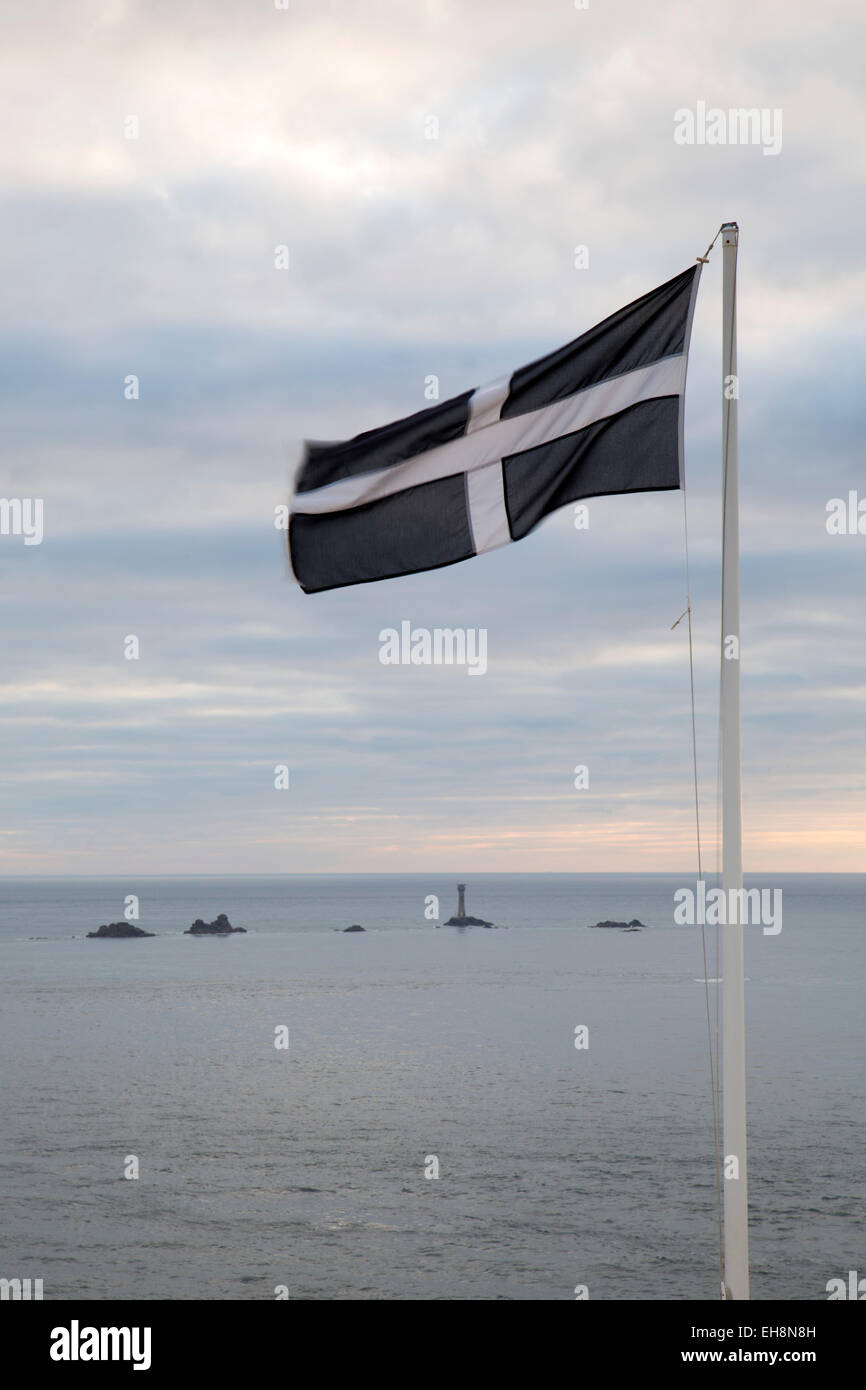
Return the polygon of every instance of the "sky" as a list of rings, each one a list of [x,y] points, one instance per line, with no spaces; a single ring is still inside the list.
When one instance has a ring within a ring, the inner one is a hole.
[[[738,220],[744,857],[747,871],[866,871],[866,534],[828,535],[827,502],[866,492],[864,477],[866,14],[855,0],[681,3],[455,0],[68,0],[60,7],[4,5],[0,79],[2,498],[43,499],[42,544],[0,533],[0,873],[20,874],[576,871],[693,871],[696,861],[686,623],[682,496],[678,492],[592,500],[585,531],[567,507],[519,543],[443,570],[308,597],[294,583],[274,509],[288,501],[302,439],[340,439],[423,408],[431,374],[443,400],[532,361],[695,262],[724,220]],[[686,410],[686,466],[704,863],[716,864],[720,548],[721,250],[704,267],[693,332]],[[413,626],[487,629],[487,671],[382,665],[379,633],[407,619]],[[776,121],[777,143],[678,143],[676,112],[755,107]],[[576,765],[588,768],[589,787],[574,787]]]

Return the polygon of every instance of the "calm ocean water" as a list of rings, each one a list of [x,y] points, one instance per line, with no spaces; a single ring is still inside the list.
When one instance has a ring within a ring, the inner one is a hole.
[[[712,1137],[700,931],[672,926],[672,891],[690,880],[664,876],[472,875],[466,908],[509,929],[436,930],[424,914],[426,894],[440,894],[442,920],[455,910],[455,879],[415,876],[0,880],[0,961],[2,965],[2,1276],[43,1278],[46,1298],[262,1299],[284,1284],[293,1299],[571,1299],[576,1284],[587,1284],[592,1299],[714,1299],[718,1290]],[[783,889],[783,930],[775,937],[747,927],[753,1298],[823,1299],[828,1279],[866,1268],[863,1141],[866,876],[781,876],[759,883]],[[122,917],[125,894],[138,894],[149,941],[87,941],[85,932]],[[224,912],[249,934],[221,940],[183,937],[193,918]],[[599,918],[637,916],[651,928],[639,935],[584,930]],[[578,1024],[589,1026],[589,1050],[573,1047]],[[139,1180],[123,1177],[128,1154],[139,1160]],[[438,1156],[440,1177],[424,1178],[427,1156]],[[273,1046],[278,1027],[289,1028],[288,1051]],[[356,921],[366,934],[335,934]]]

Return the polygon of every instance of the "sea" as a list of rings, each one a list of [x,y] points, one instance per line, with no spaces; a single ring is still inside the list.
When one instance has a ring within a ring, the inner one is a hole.
[[[496,929],[445,927],[456,906],[456,875],[148,877],[0,879],[2,1134],[0,1145],[0,1276],[42,1278],[45,1299],[204,1300],[303,1299],[314,1300],[712,1300],[719,1295],[719,1269],[710,1053],[717,993],[716,929],[675,925],[672,895],[695,875],[467,874],[467,911],[496,923]],[[864,1190],[864,984],[866,980],[866,874],[752,877],[746,885],[782,890],[781,931],[745,927],[752,1298],[826,1300],[828,1280],[866,1271]],[[149,939],[90,940],[86,932],[122,918],[133,895]],[[192,920],[224,913],[246,933],[218,939],[185,935]],[[645,922],[637,933],[591,927],[609,918]]]

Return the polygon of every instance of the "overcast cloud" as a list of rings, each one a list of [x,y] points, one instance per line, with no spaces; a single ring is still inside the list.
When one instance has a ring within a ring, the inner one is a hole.
[[[301,438],[339,438],[424,407],[424,378],[435,373],[444,399],[547,352],[694,262],[725,219],[741,223],[739,282],[745,861],[747,870],[864,870],[866,755],[866,535],[828,536],[825,503],[864,484],[866,18],[857,3],[663,3],[485,0],[370,3],[364,0],[144,0],[68,0],[61,6],[4,6],[0,334],[4,497],[44,498],[44,543],[1,535],[3,788],[0,869],[10,873],[594,870],[691,869],[695,865],[686,631],[670,626],[685,607],[681,498],[677,493],[593,500],[588,531],[575,531],[567,508],[519,544],[445,570],[306,598],[291,579],[273,507],[286,500]],[[692,340],[686,436],[701,775],[708,840],[714,824],[718,657],[721,252],[704,271]],[[380,665],[379,631],[412,624],[488,629],[488,673]],[[676,145],[674,112],[698,104],[782,111],[782,147]],[[289,765],[290,790],[274,790],[274,765]],[[590,767],[590,790],[573,789],[576,763]],[[139,636],[140,660],[124,660],[126,635]],[[127,375],[139,376],[140,400],[123,398]],[[575,245],[589,247],[589,269],[574,269]],[[289,247],[289,270],[274,268],[275,246]]]

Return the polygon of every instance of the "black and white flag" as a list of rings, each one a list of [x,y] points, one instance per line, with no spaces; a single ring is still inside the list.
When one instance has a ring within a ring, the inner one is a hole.
[[[683,415],[688,346],[700,268],[696,265],[625,307],[562,348],[494,382],[347,441],[331,443],[308,442],[296,482],[289,525],[289,547],[294,573],[306,593],[403,575],[456,563],[526,536],[546,515],[562,506],[592,496],[679,488],[682,473]]]

